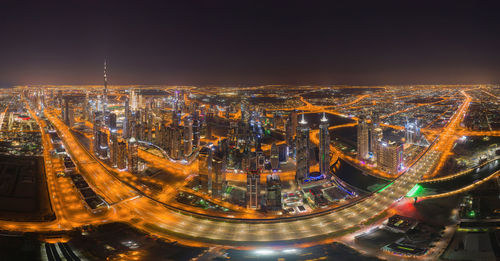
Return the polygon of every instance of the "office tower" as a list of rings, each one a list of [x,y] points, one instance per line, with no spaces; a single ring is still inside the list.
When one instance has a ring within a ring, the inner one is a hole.
[[[136,111],[138,108],[137,94],[136,94],[135,90],[130,90],[130,103],[131,109],[132,111]]]
[[[68,110],[68,125],[69,127],[73,127],[75,122],[74,115],[74,108],[70,106]]]
[[[279,151],[277,146],[276,143],[273,142],[271,148],[270,155],[270,159],[271,167],[273,171],[277,171],[279,168]]]
[[[70,108],[69,102],[69,98],[65,97],[67,98],[64,98],[64,105],[62,109],[62,117],[66,125],[70,126],[69,112]]]
[[[381,126],[377,124],[373,125],[371,129],[370,136],[370,148],[371,160],[374,162],[378,161],[377,160],[379,149],[378,147],[380,146],[382,138],[383,138],[383,130]]]
[[[138,160],[139,162],[138,155],[138,145],[136,139],[133,137],[128,140],[128,170],[132,173],[137,174],[138,172]]]
[[[193,122],[191,118],[192,117],[187,117],[185,118],[184,119],[184,135],[183,139],[184,149],[184,155],[188,156],[189,155],[192,153],[193,143]]]
[[[98,121],[96,121],[93,126],[93,142],[92,146],[94,154],[94,155],[98,156],[99,154],[99,148],[100,140],[99,142],[100,137],[99,132],[99,128],[100,122]]]
[[[267,175],[266,199],[266,205],[267,209],[273,211],[277,211],[282,209],[281,198],[281,183],[279,175],[275,174],[271,174],[273,175]]]
[[[323,116],[320,121],[319,130],[319,161],[320,173],[326,176],[329,172],[330,162],[330,140],[328,128],[329,127],[328,120],[326,117],[325,113],[323,113]]]
[[[249,105],[248,100],[244,97],[241,101],[240,107],[241,113],[241,121],[246,122],[248,122],[250,118]]]
[[[419,140],[420,134],[420,129],[418,126],[418,120],[416,119],[411,120],[406,119],[405,130],[405,135],[406,143],[413,144],[417,144]]]
[[[149,110],[147,110],[146,113],[147,121],[146,125],[147,131],[147,140],[148,142],[152,142],[154,140],[152,140],[153,122],[153,116]]]
[[[193,122],[192,126],[193,132],[193,147],[195,148],[199,148],[200,144],[200,122],[199,115],[198,111],[194,111],[193,116]]]
[[[117,127],[116,120],[117,122],[117,117],[115,113],[110,113],[109,116],[109,128],[110,132],[114,131],[115,132],[117,131]]]
[[[284,163],[288,162],[289,153],[289,149],[287,145],[285,144],[281,144],[278,146],[279,156],[279,161],[280,163]]]
[[[247,174],[247,183],[246,200],[247,208],[254,209],[259,209],[260,207],[260,172],[257,170],[253,171],[249,171]]]
[[[168,129],[170,132],[169,139],[170,137],[170,156],[174,159],[181,159],[182,157],[182,144],[183,136],[182,131],[183,133],[183,128],[180,126],[170,126],[172,127]]]
[[[403,144],[395,141],[390,141],[382,140],[381,145],[380,143],[377,161],[378,167],[388,172],[388,173],[396,175],[402,169],[403,165],[403,155],[404,151],[403,148]]]
[[[155,128],[155,142],[154,142],[157,146],[162,147],[163,147],[163,142],[162,144],[163,139],[163,135],[164,127],[162,127],[162,123],[157,123],[156,127]]]
[[[212,151],[210,148],[206,147],[202,147],[200,150],[198,157],[198,166],[199,180],[201,188],[201,191],[207,193],[212,190],[211,189],[211,185],[212,165]]]
[[[107,159],[109,156],[108,136],[108,134],[107,133],[103,131],[99,131],[99,157],[102,159]]]
[[[118,144],[117,135],[116,131],[110,131],[110,155],[111,165],[112,167],[116,167],[117,166],[118,156]]]
[[[291,131],[292,129],[292,136],[294,136],[296,135],[296,131],[298,126],[298,117],[297,112],[298,111],[294,110],[289,115],[292,126]]]
[[[128,97],[125,101],[124,110],[124,117],[122,127],[122,136],[124,139],[128,139],[130,135],[130,119],[131,115],[130,108],[129,99]]]
[[[369,151],[369,127],[364,116],[361,116],[358,121],[357,132],[357,140],[358,156],[360,160],[365,161],[363,160],[367,160],[370,158]]]
[[[295,177],[297,182],[301,182],[309,176],[309,128],[306,121],[305,122],[304,114],[302,114],[302,118],[297,128],[296,141],[296,175]]]
[[[121,170],[123,170],[127,168],[127,145],[125,141],[119,141],[117,144],[117,168]]]
[[[217,198],[222,198],[222,195],[226,187],[226,174],[224,158],[220,155],[217,154],[212,157],[212,169],[210,181],[211,185],[211,193],[212,197]]]
[[[207,115],[206,120],[206,133],[205,138],[208,139],[213,139],[212,134],[214,122],[214,114],[211,112],[210,111]]]

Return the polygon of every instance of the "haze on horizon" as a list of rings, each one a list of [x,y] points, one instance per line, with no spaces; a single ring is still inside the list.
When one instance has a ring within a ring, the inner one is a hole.
[[[110,84],[248,85],[257,84],[413,84],[454,83],[500,83],[500,18],[497,14],[498,7],[494,1],[378,1],[370,3],[348,1],[337,3],[283,2],[187,1],[180,3],[167,3],[163,1],[97,1],[31,2],[7,1],[0,11],[0,86],[23,84],[102,84],[102,62],[107,58]]]

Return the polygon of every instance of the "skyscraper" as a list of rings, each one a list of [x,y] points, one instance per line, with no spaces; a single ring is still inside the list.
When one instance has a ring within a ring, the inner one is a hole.
[[[116,131],[110,131],[110,153],[111,165],[112,167],[116,167],[117,166],[118,156],[118,144],[117,135]]]
[[[326,117],[325,113],[323,113],[323,116],[320,121],[319,130],[319,161],[320,173],[324,175],[327,175],[329,171],[330,163],[330,140],[328,128],[329,127],[328,120]]]
[[[358,121],[357,132],[357,140],[358,158],[361,160],[368,160],[370,156],[369,153],[369,127],[364,116],[361,116]]]
[[[211,193],[212,197],[217,198],[221,198],[224,190],[226,187],[226,176],[225,163],[223,159],[222,155],[217,155],[217,154],[212,157],[212,171],[210,177],[211,188],[209,188],[209,190],[211,189]]]
[[[127,156],[126,158],[127,152],[127,146],[126,142],[122,141],[119,141],[117,144],[117,168],[121,170],[123,170],[127,168]]]
[[[251,171],[247,173],[247,185],[246,198],[247,208],[254,209],[259,209],[260,207],[260,172],[258,171]]]
[[[110,132],[112,131],[116,132],[117,130],[117,123],[116,125],[117,118],[115,113],[110,113],[109,116],[109,128]]]
[[[279,151],[277,146],[276,143],[273,142],[271,148],[270,155],[270,159],[271,167],[273,171],[277,171],[278,170],[280,161],[279,160]]]
[[[183,139],[184,147],[184,155],[187,156],[191,154],[192,153],[193,143],[193,122],[191,118],[192,117],[187,117],[185,118],[184,119],[184,135]]]
[[[379,147],[379,151],[377,161],[377,165],[382,169],[388,172],[388,173],[396,175],[402,167],[403,161],[403,144],[399,142],[395,141],[390,141],[382,140],[381,144]]]
[[[275,174],[271,174],[273,175],[267,175],[266,197],[266,205],[267,209],[274,211],[280,210],[282,209],[281,198],[281,183],[279,175]]]
[[[198,157],[198,168],[199,180],[201,188],[201,191],[208,193],[211,189],[212,155],[212,151],[211,149],[207,147],[203,147],[200,151]]]
[[[305,121],[304,114],[302,114],[302,118],[297,128],[296,141],[296,174],[295,178],[297,182],[301,182],[309,176],[309,130],[308,123]]]
[[[133,137],[128,140],[128,169],[130,172],[135,174],[138,173],[138,145],[136,139]]]
[[[193,113],[193,122],[192,126],[193,136],[193,147],[198,148],[199,148],[200,144],[200,123],[198,110]]]

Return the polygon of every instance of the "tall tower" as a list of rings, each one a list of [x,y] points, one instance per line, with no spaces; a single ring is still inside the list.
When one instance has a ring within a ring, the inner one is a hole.
[[[103,106],[103,116],[106,113],[107,109],[108,89],[107,91],[107,64],[105,59],[104,62],[104,83],[103,98],[103,102],[102,100]]]
[[[128,144],[128,158],[127,162],[128,164],[128,168],[129,172],[136,174],[138,173],[138,145],[136,139],[133,137],[129,139]]]
[[[296,175],[295,177],[297,182],[301,182],[309,176],[309,129],[307,121],[305,121],[304,114],[302,114],[302,118],[297,128],[296,141]]]
[[[187,117],[185,118],[184,119],[184,135],[183,139],[184,149],[184,155],[188,156],[189,155],[192,153],[193,143],[193,122],[191,118],[192,117]]]
[[[328,120],[326,117],[325,113],[323,113],[323,116],[320,121],[319,130],[320,130],[319,135],[319,153],[320,173],[324,175],[327,175],[329,171],[330,159],[330,155],[329,157],[330,151],[330,140],[328,128],[329,127]]]
[[[358,123],[357,132],[357,140],[358,156],[360,160],[365,160],[369,159],[369,127],[363,115],[359,119]]]

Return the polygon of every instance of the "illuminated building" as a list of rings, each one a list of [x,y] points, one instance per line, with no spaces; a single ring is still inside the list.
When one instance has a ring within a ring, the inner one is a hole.
[[[368,160],[370,157],[369,152],[369,127],[363,115],[359,119],[357,129],[357,142],[358,156],[360,160]]]
[[[127,146],[126,142],[122,141],[119,141],[117,144],[117,168],[121,170],[123,170],[127,168],[127,156],[126,158],[127,152]]]
[[[247,174],[247,183],[246,200],[247,208],[254,209],[259,209],[260,207],[260,173],[257,169],[256,171],[249,171]]]
[[[302,118],[297,128],[296,141],[296,173],[295,178],[297,182],[301,182],[309,176],[309,134],[309,128],[306,121],[305,122],[304,114],[302,114]]]
[[[193,143],[193,122],[191,118],[190,117],[186,117],[185,119],[184,117],[184,131],[183,136],[184,151],[184,155],[188,156],[189,155],[192,153]]]
[[[200,151],[198,157],[198,168],[199,180],[201,188],[201,191],[208,193],[211,188],[212,163],[212,151],[211,149],[207,147],[203,147]]]
[[[280,164],[279,157],[279,151],[277,146],[276,143],[272,143],[270,154],[270,159],[271,167],[273,171],[277,171],[279,168],[279,162]]]
[[[109,156],[108,136],[109,135],[105,132],[100,130],[98,131],[99,151],[99,157],[102,159],[107,159]]]
[[[419,142],[420,134],[420,129],[418,126],[418,121],[419,120],[415,119],[413,121],[406,119],[405,129],[405,133],[406,143],[412,144],[416,144]]]
[[[224,159],[219,155],[214,155],[212,158],[212,162],[211,166],[212,168],[211,175],[209,175],[209,184],[211,184],[211,186],[209,186],[209,192],[211,192],[212,197],[217,198],[221,198],[224,190],[225,190],[226,186],[226,172]]]
[[[319,130],[319,161],[320,173],[324,175],[327,175],[329,171],[330,163],[330,140],[328,128],[329,127],[328,123],[328,119],[326,117],[325,113],[323,113],[323,116],[320,121]]]
[[[116,119],[117,118],[115,113],[110,113],[109,116],[109,128],[110,132],[112,131],[116,132],[117,128]]]
[[[266,198],[266,207],[268,210],[277,211],[282,209],[281,198],[281,183],[279,175],[275,174],[271,174],[273,175],[267,175]]]
[[[214,114],[211,112],[209,112],[206,117],[206,131],[205,138],[208,139],[212,139],[213,134],[212,136],[214,121]]]
[[[107,80],[107,64],[105,59],[104,64],[104,87],[103,94],[102,107],[103,117],[105,117],[108,107],[108,97]]]
[[[403,144],[395,141],[390,141],[382,140],[379,147],[377,162],[378,167],[389,173],[396,175],[402,168],[403,162]]]
[[[110,155],[111,165],[112,167],[116,167],[117,166],[118,156],[118,144],[117,135],[115,131],[110,131]]]
[[[133,137],[128,140],[128,161],[127,159],[128,166],[128,170],[132,173],[137,174],[138,172],[138,160],[139,162],[138,155],[138,145],[136,139]]]
[[[192,132],[193,137],[192,141],[193,147],[198,148],[199,148],[200,144],[200,124],[199,115],[198,111],[195,111],[193,115]]]

